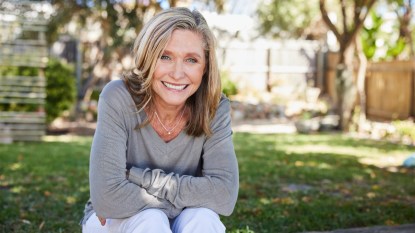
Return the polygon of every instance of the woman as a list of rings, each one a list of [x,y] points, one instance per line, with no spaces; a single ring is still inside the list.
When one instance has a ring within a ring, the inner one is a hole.
[[[90,167],[90,190],[91,198],[86,207],[82,223],[84,232],[225,232],[225,228],[219,218],[219,214],[227,216],[232,213],[237,199],[239,182],[237,162],[232,140],[229,100],[221,95],[220,80],[215,53],[214,37],[201,13],[183,8],[174,8],[159,13],[148,22],[138,36],[133,47],[135,68],[121,80],[113,81],[106,85],[100,96],[98,108],[98,122],[91,150]]]

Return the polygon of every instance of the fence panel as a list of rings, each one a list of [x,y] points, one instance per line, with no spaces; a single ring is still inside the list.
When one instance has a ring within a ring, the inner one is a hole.
[[[415,63],[412,61],[390,61],[388,62],[369,62],[366,73],[366,81],[365,85],[366,99],[366,114],[369,119],[378,120],[405,120],[411,117],[415,117],[415,79],[414,75],[415,69]],[[338,54],[334,52],[329,52],[326,54],[325,73],[325,91],[332,99],[335,104],[337,101],[337,95],[335,87],[336,71],[336,65],[338,61]],[[354,74],[357,75],[357,69]]]
[[[50,3],[40,1],[34,2],[26,1],[22,1],[10,6],[16,7],[16,11],[11,10],[3,11],[0,10],[0,18],[0,143],[9,143],[13,141],[40,141],[45,133],[46,124],[46,114],[44,109],[46,94],[46,81],[43,70],[48,60],[48,51],[46,41],[46,29],[47,21],[39,14],[34,14],[41,4],[48,4]],[[14,69],[20,67],[31,67],[38,71],[36,76],[18,76],[16,72],[9,74],[8,69]]]
[[[298,99],[300,95],[304,95],[305,89],[309,86],[316,86],[318,81],[318,68],[317,59],[320,48],[319,44],[314,41],[269,41],[262,43],[235,42],[223,45],[222,44],[218,50],[220,68],[227,71],[231,80],[235,81],[240,91],[247,93],[252,91],[260,93],[270,91],[284,99]]]
[[[392,62],[385,62],[371,63],[368,68],[366,83],[367,111],[368,117],[374,119],[393,120],[398,119],[402,120],[407,119],[413,114],[414,99],[414,80],[413,76],[414,72],[414,63],[410,61],[394,61]]]

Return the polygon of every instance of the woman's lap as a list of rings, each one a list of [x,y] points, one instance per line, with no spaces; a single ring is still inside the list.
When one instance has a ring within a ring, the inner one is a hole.
[[[187,208],[182,211],[182,213],[174,219],[171,223],[171,227],[174,233],[188,233],[192,232],[209,233],[213,232],[214,233],[219,233],[225,232],[225,227],[221,221],[218,214],[211,210],[206,208]]]
[[[206,208],[188,208],[183,210],[181,214],[174,219],[170,220],[167,217],[161,210],[155,209],[147,209],[129,218],[123,219],[108,219],[106,225],[102,227],[95,214],[92,215],[82,227],[82,233],[93,233],[97,232],[104,233],[139,233],[144,232],[148,233],[155,232],[159,233],[168,232],[180,233],[195,232],[205,233],[225,232],[225,228],[217,214],[211,210]]]

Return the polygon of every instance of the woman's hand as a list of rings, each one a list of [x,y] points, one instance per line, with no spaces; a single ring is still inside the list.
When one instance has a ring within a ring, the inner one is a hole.
[[[106,219],[102,217],[98,216],[97,216],[102,226],[104,226],[106,223]],[[128,179],[130,170],[128,168],[126,171],[126,179]]]
[[[97,216],[102,226],[104,226],[106,223],[106,219],[102,217],[98,216]]]

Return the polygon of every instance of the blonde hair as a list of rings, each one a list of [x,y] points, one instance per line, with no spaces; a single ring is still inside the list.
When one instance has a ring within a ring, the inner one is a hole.
[[[201,84],[197,91],[186,101],[186,105],[190,110],[190,116],[185,130],[188,135],[195,136],[199,136],[203,134],[210,136],[211,132],[210,124],[216,112],[220,100],[221,92],[221,85],[215,50],[215,39],[204,18],[197,10],[191,11],[186,8],[172,8],[161,12],[153,17],[143,28],[136,39],[133,47],[134,63],[134,68],[128,73],[124,75],[123,79],[139,111],[143,110],[148,104],[152,105],[152,100],[153,92],[151,88],[156,63],[162,54],[171,36],[173,31],[178,29],[191,31],[198,34],[203,38],[206,64]],[[142,123],[139,127],[146,125],[148,121]]]

